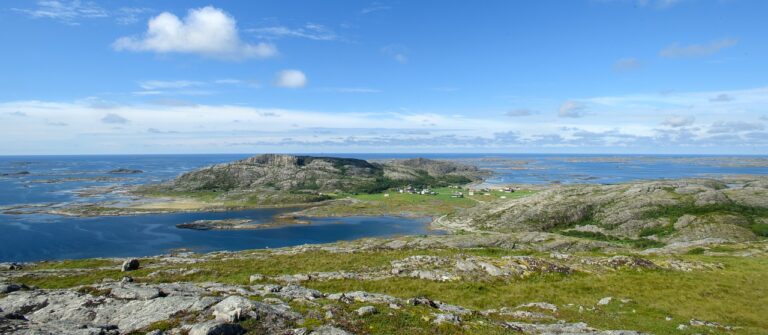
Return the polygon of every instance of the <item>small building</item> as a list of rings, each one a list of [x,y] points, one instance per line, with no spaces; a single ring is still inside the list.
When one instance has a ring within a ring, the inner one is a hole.
[[[468,191],[468,195],[470,196],[474,196],[475,194],[475,192],[473,191]]]
[[[455,192],[450,196],[453,198],[463,198],[464,196],[463,192]]]

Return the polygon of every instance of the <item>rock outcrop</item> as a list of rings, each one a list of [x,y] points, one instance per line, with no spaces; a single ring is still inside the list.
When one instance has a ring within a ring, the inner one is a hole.
[[[650,245],[654,242],[671,243],[689,242],[715,238],[718,243],[752,241],[768,234],[768,226],[764,223],[768,215],[768,186],[765,177],[736,177],[723,179],[698,179],[640,182],[615,185],[574,185],[556,186],[528,197],[487,202],[437,222],[450,229],[487,230],[504,232],[537,231],[555,232],[578,237],[586,237],[604,241],[643,240]]]
[[[450,162],[419,159],[381,163],[372,163],[364,160],[347,158],[303,156],[269,154],[264,154],[239,161],[211,166],[187,173],[169,182],[155,187],[164,190],[176,192],[207,191],[217,191],[221,192],[250,190],[304,192],[358,192],[375,191],[400,184],[415,183],[431,183],[440,184],[467,183],[480,178],[484,173],[473,167]]]

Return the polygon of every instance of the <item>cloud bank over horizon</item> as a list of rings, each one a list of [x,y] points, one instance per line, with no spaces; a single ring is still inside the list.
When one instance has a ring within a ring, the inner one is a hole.
[[[92,99],[81,99],[73,102],[19,101],[0,103],[0,130],[10,141],[26,141],[27,148],[6,148],[2,154],[105,153],[275,152],[360,152],[364,151],[407,152],[544,152],[624,152],[631,153],[666,152],[681,146],[694,153],[704,153],[730,146],[729,153],[755,154],[754,148],[768,148],[768,133],[765,120],[742,112],[768,103],[768,87],[721,92],[689,92],[584,98],[567,101],[545,113],[517,110],[491,117],[456,114],[449,115],[411,111],[347,113],[234,105],[210,105],[110,104]],[[724,94],[735,97],[731,103],[713,105],[711,97]],[[563,112],[588,109],[591,114],[576,118],[562,116]],[[621,119],[612,115],[617,108],[623,111]],[[537,118],[526,122],[516,122],[520,117]]]

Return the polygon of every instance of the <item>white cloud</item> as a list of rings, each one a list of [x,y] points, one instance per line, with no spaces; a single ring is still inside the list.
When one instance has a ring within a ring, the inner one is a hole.
[[[13,8],[13,10],[37,19],[49,19],[54,20],[71,25],[79,25],[82,20],[87,19],[95,19],[114,18],[117,23],[124,25],[136,23],[141,15],[152,10],[145,8],[122,7],[115,10],[108,9],[98,5],[94,2],[88,1],[73,0],[69,1],[59,0],[42,0],[36,2],[36,7],[30,8]]]
[[[140,8],[122,7],[115,12],[116,20],[119,24],[123,25],[127,25],[137,23],[140,19],[140,17],[152,10],[148,8]]]
[[[598,118],[585,119],[576,126],[571,122],[553,122],[551,118],[533,116],[522,122],[499,122],[498,114],[482,113],[467,116],[420,112],[341,113],[333,111],[296,110],[226,105],[206,105],[185,103],[116,105],[109,112],[129,121],[117,127],[104,123],[105,112],[82,99],[75,102],[20,101],[0,103],[0,117],[23,110],[27,116],[14,118],[14,122],[0,122],[0,143],[23,143],[23,145],[0,147],[0,154],[65,153],[109,153],[117,151],[128,153],[242,152],[244,147],[264,151],[275,150],[297,152],[339,150],[338,152],[371,151],[395,148],[399,150],[448,151],[506,150],[512,148],[538,151],[550,149],[559,152],[571,149],[579,151],[583,148],[621,148],[627,151],[653,152],[663,146],[679,152],[747,152],[751,150],[768,148],[768,136],[762,136],[764,124],[753,125],[758,115],[728,113],[729,122],[712,121],[710,115],[696,121],[712,127],[656,127],[661,112],[633,104],[613,105]],[[765,106],[766,97],[759,89],[728,93],[739,95],[738,103],[750,102]],[[703,101],[712,96],[712,92],[680,93]],[[579,101],[598,111],[601,105],[593,100],[580,98]],[[621,96],[609,101],[622,101]]]
[[[147,31],[140,37],[121,37],[113,43],[113,47],[119,51],[125,50],[138,52],[143,51],[162,53],[178,53],[197,54],[208,57],[224,59],[265,58],[277,55],[277,50],[274,45],[266,43],[249,44],[240,39],[235,19],[222,10],[209,6],[196,9],[191,9],[183,20],[171,13],[164,12],[149,20]]]
[[[708,133],[713,134],[723,134],[727,133],[729,134],[747,131],[751,131],[764,130],[765,126],[761,123],[750,122],[740,121],[731,121],[729,122],[719,121],[712,124],[709,128]]]
[[[298,70],[290,69],[288,70],[284,70],[277,73],[274,83],[274,85],[278,87],[289,88],[299,88],[304,87],[307,83],[307,79],[305,74]]]
[[[214,81],[215,84],[221,84],[234,85],[243,83],[243,80],[237,79],[227,78],[225,79],[219,79]]]
[[[129,123],[129,120],[115,113],[109,113],[104,116],[101,120],[103,123],[112,124],[125,124]]]
[[[666,118],[662,125],[663,125],[675,128],[683,127],[692,125],[696,119],[691,116],[686,116],[674,115]]]
[[[256,34],[258,37],[266,39],[275,39],[291,37],[296,38],[302,38],[321,41],[331,41],[336,40],[339,38],[333,30],[323,25],[311,23],[307,23],[303,27],[295,28],[291,28],[283,26],[278,26],[254,28],[246,31]]]
[[[535,114],[536,114],[536,112],[532,110],[525,108],[517,108],[519,109],[514,109],[509,111],[505,113],[506,116],[513,117],[529,116]]]
[[[391,7],[387,6],[377,2],[374,2],[369,6],[361,10],[361,14],[365,15],[380,11],[385,11],[391,9]]]
[[[584,116],[586,111],[586,106],[582,103],[572,100],[568,100],[563,103],[560,107],[558,112],[558,116],[562,118],[579,118]]]
[[[681,45],[677,43],[673,44],[662,50],[659,53],[661,57],[670,58],[701,57],[713,54],[723,49],[735,46],[738,42],[738,40],[729,38],[717,40],[704,44]]]
[[[735,99],[731,96],[727,94],[718,94],[718,95],[714,97],[709,99],[710,102],[729,102],[734,100]]]
[[[615,62],[613,66],[614,70],[621,72],[624,72],[633,70],[637,69],[641,67],[641,63],[635,58],[621,58]]]
[[[138,83],[140,87],[145,90],[171,89],[187,88],[190,87],[202,86],[204,83],[197,81],[180,80],[172,81],[148,80],[150,81],[143,81]]]
[[[36,8],[14,8],[14,10],[28,15],[34,18],[44,18],[56,20],[65,23],[74,25],[78,24],[77,20],[84,18],[105,18],[109,16],[108,11],[93,2],[76,0],[68,1],[49,0],[45,1],[36,1]]]
[[[408,55],[407,57],[408,50],[405,46],[394,44],[385,46],[381,49],[383,53],[391,57],[399,63],[404,64],[408,62]]]

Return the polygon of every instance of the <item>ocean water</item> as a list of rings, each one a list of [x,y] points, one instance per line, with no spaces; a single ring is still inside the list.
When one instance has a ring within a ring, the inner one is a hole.
[[[0,261],[29,261],[51,259],[153,255],[183,248],[201,252],[217,250],[236,250],[328,242],[366,237],[435,233],[427,228],[428,219],[392,217],[356,217],[311,219],[313,224],[244,231],[197,231],[176,228],[176,224],[205,219],[246,218],[263,222],[287,209],[258,209],[245,211],[134,215],[130,216],[81,218],[36,214],[0,214]],[[159,182],[196,168],[246,158],[247,154],[222,155],[55,156],[0,156],[0,212],[11,210],[16,206],[59,206],[74,202],[118,201],[129,196],[118,192],[89,192],[118,186]],[[322,155],[378,160],[420,157],[451,160],[474,165],[494,172],[487,180],[487,184],[616,183],[637,180],[690,177],[705,177],[742,174],[768,174],[768,156],[681,156],[659,155],[441,154],[339,154],[327,153]],[[109,171],[121,168],[143,170],[138,174],[110,174]]]

